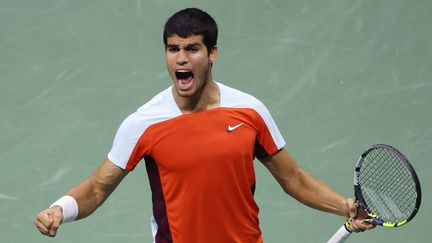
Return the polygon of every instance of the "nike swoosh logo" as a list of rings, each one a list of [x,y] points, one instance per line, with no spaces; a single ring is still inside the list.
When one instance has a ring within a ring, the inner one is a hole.
[[[231,132],[243,125],[243,123],[240,123],[234,126],[229,125],[227,129],[227,132]]]

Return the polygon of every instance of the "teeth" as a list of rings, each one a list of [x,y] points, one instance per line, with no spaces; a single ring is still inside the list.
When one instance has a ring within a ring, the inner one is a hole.
[[[187,70],[177,70],[176,72],[183,73],[187,73],[191,71]]]

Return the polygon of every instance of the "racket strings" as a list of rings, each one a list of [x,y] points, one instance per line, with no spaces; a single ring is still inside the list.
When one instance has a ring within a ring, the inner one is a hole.
[[[363,159],[362,166],[362,170],[360,174],[360,183],[364,200],[370,210],[375,213],[377,217],[387,222],[399,222],[408,218],[415,209],[416,199],[416,185],[412,178],[411,173],[400,158],[392,152],[384,148],[375,148],[368,153]]]

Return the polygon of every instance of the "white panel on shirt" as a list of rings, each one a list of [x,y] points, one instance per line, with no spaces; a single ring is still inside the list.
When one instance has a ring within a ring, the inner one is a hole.
[[[146,129],[153,124],[168,120],[180,115],[181,113],[174,100],[172,94],[172,89],[169,87],[157,95],[124,120],[120,126],[116,134],[111,150],[108,154],[108,159],[120,168],[125,169],[130,156],[137,142]]]

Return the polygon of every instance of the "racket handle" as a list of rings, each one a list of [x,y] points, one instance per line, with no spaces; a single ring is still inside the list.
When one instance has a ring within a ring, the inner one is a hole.
[[[351,233],[352,232],[348,229],[346,224],[344,224],[344,225],[340,227],[338,231],[326,242],[329,243],[339,243],[343,242],[348,238]]]

